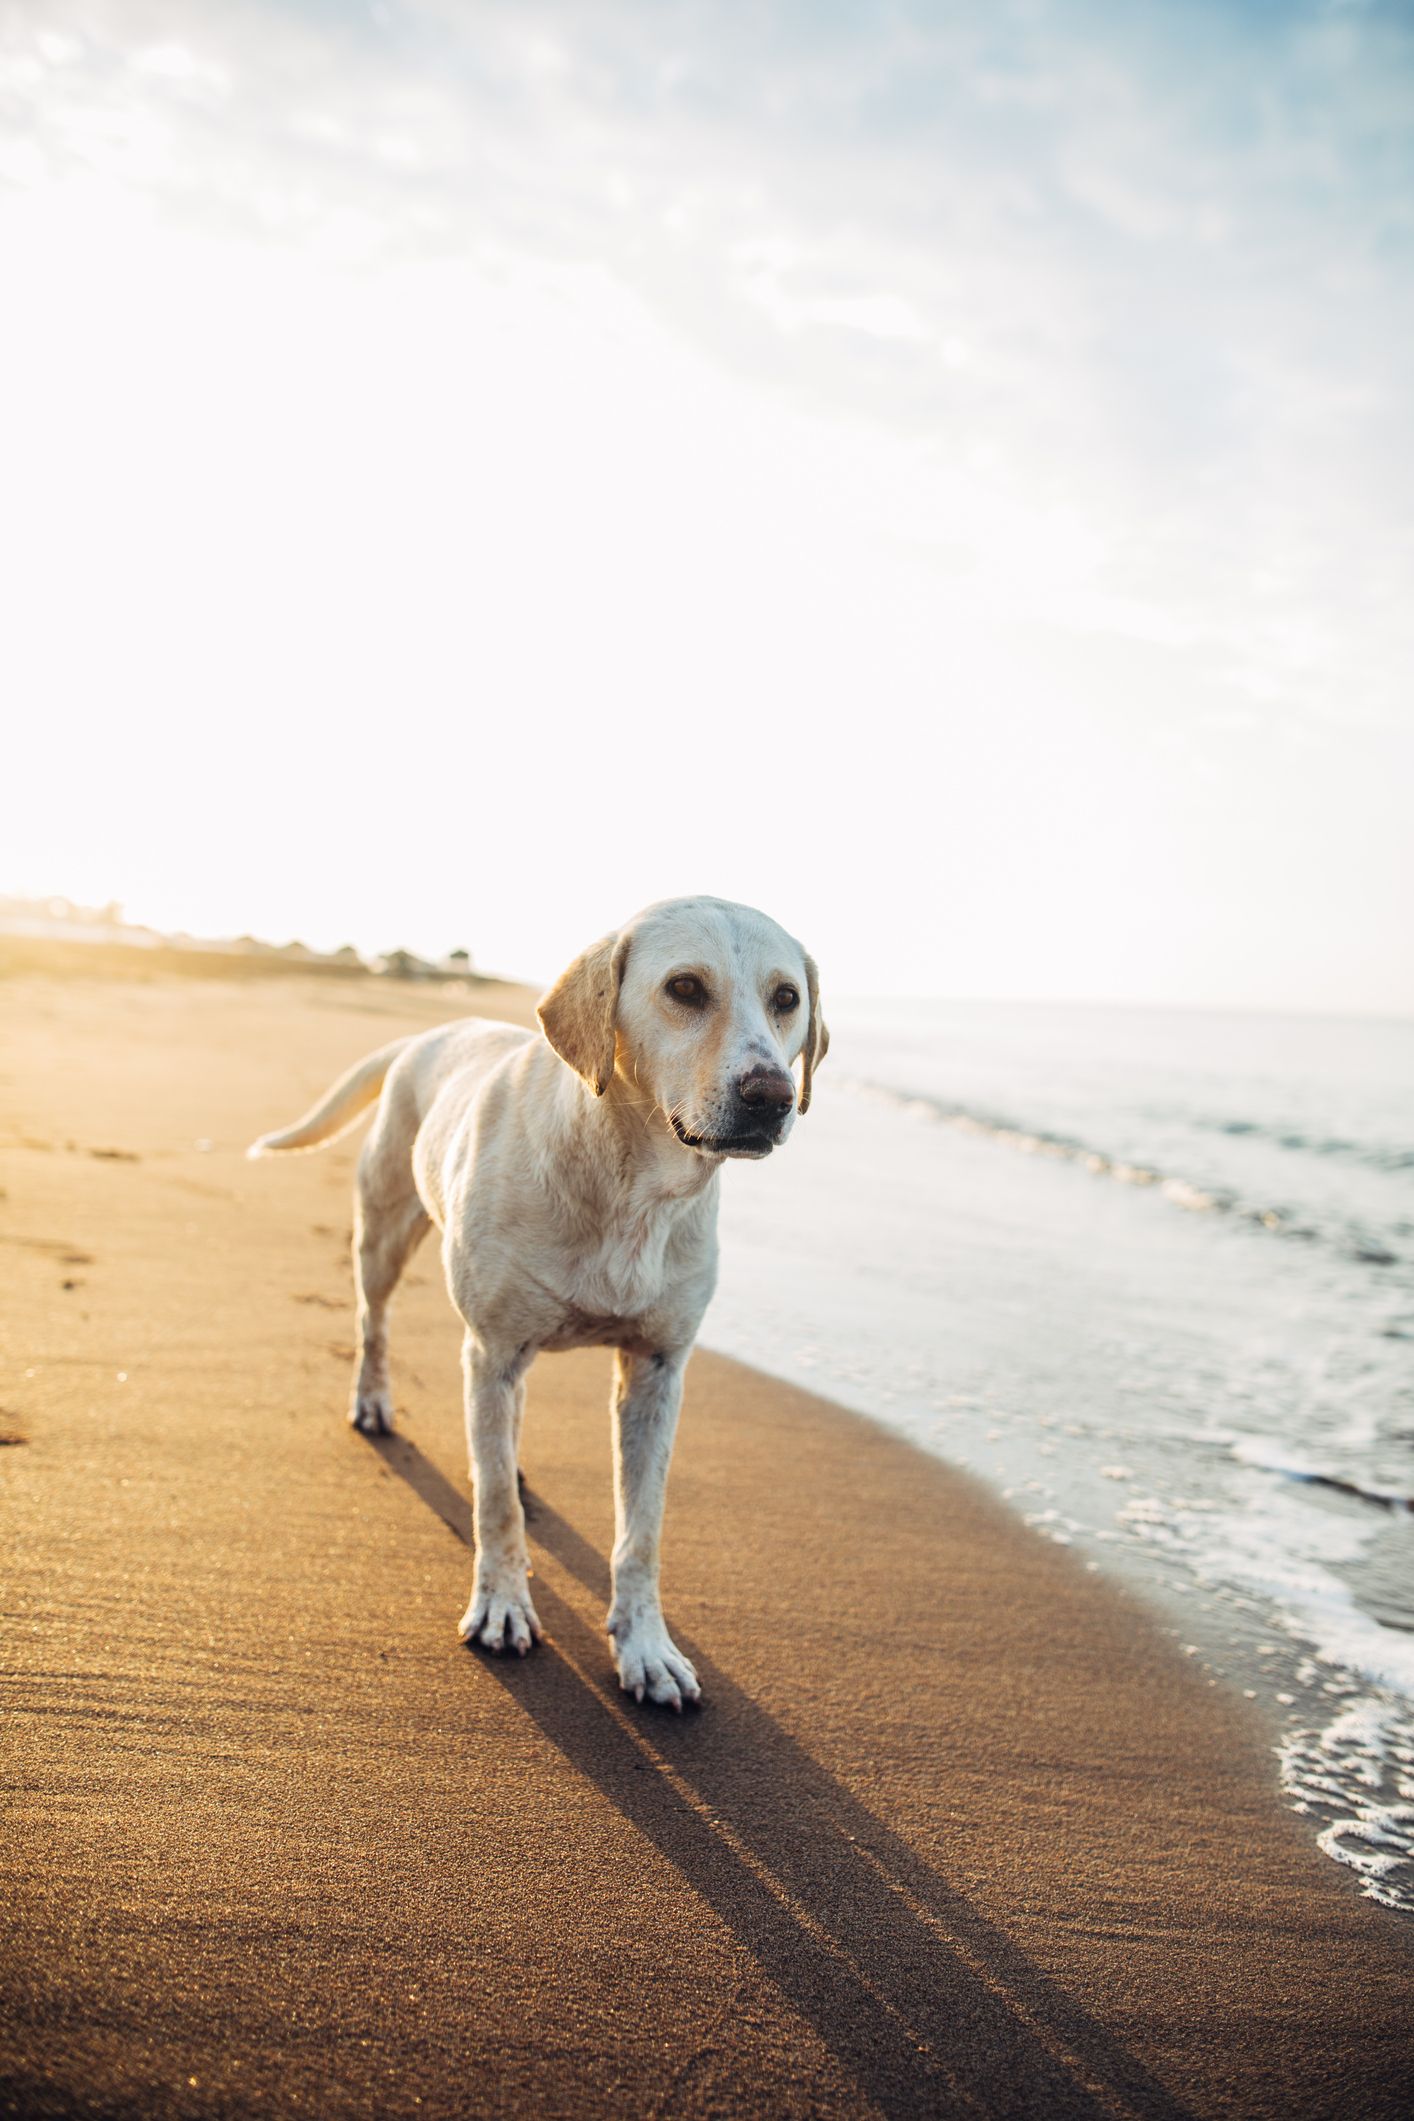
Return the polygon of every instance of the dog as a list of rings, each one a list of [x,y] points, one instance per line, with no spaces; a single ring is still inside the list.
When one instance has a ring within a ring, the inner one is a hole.
[[[676,1710],[701,1700],[697,1673],[667,1632],[659,1591],[660,1531],[685,1367],[716,1281],[719,1171],[726,1160],[761,1160],[786,1141],[828,1047],[814,959],[776,923],[757,910],[707,896],[656,903],[579,955],[539,1002],[537,1033],[490,1020],[464,1020],[386,1045],[351,1069],[299,1123],[253,1143],[250,1156],[312,1149],[344,1132],[376,1098],[380,1104],[358,1168],[353,1259],[362,1350],[348,1418],[364,1434],[388,1433],[394,1421],[387,1358],[387,1307],[403,1267],[431,1226],[441,1231],[448,1292],[465,1325],[463,1362],[476,1555],[473,1592],[458,1629],[463,1642],[525,1654],[543,1632],[532,1602],[517,1461],[527,1372],[537,1353],[601,1344],[616,1350],[612,1405],[616,1531],[608,1628],[621,1689]]]

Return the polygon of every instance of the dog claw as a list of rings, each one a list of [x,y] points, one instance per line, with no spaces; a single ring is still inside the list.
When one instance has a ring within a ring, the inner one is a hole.
[[[654,1705],[681,1715],[687,1702],[700,1702],[700,1687],[690,1662],[678,1651],[661,1626],[651,1633],[630,1623],[627,1627],[621,1625],[614,1648],[621,1690],[632,1693],[638,1704],[650,1699]]]
[[[527,1595],[512,1584],[492,1584],[476,1591],[459,1625],[460,1639],[468,1645],[480,1647],[497,1656],[513,1654],[524,1659],[535,1641],[543,1639],[543,1631]]]
[[[369,1436],[387,1435],[393,1433],[394,1417],[391,1396],[385,1391],[362,1391],[356,1395],[350,1408],[348,1418],[351,1426],[360,1433]]]

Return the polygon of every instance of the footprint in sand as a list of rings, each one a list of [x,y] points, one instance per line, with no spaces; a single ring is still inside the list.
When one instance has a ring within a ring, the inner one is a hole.
[[[93,1264],[93,1256],[65,1241],[7,1236],[2,1240],[20,1247],[54,1257],[58,1263],[69,1267]]]
[[[293,1299],[298,1303],[312,1305],[333,1310],[343,1310],[348,1308],[346,1300],[333,1298],[316,1292],[296,1294]]]
[[[136,1152],[116,1147],[91,1147],[88,1151],[90,1157],[101,1160],[140,1162],[142,1157]]]

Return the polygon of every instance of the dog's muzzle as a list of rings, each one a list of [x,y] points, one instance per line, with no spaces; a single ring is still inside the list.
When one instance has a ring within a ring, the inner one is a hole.
[[[684,1145],[706,1155],[746,1158],[760,1158],[768,1155],[781,1139],[781,1119],[770,1125],[743,1126],[729,1134],[714,1135],[690,1133],[674,1115],[671,1123],[678,1138]]]
[[[675,1116],[672,1123],[680,1141],[704,1154],[758,1158],[769,1154],[779,1142],[795,1102],[795,1088],[792,1078],[781,1067],[761,1062],[747,1070],[733,1087],[729,1125],[715,1134],[691,1134]]]

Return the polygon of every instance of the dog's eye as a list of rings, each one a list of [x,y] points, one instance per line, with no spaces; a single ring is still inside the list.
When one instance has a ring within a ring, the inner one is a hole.
[[[694,1007],[703,1005],[707,998],[702,982],[694,976],[684,975],[671,979],[667,984],[667,992],[677,1001]]]
[[[773,999],[776,1010],[781,1013],[791,1013],[799,1004],[799,994],[795,988],[786,983],[777,988]]]

